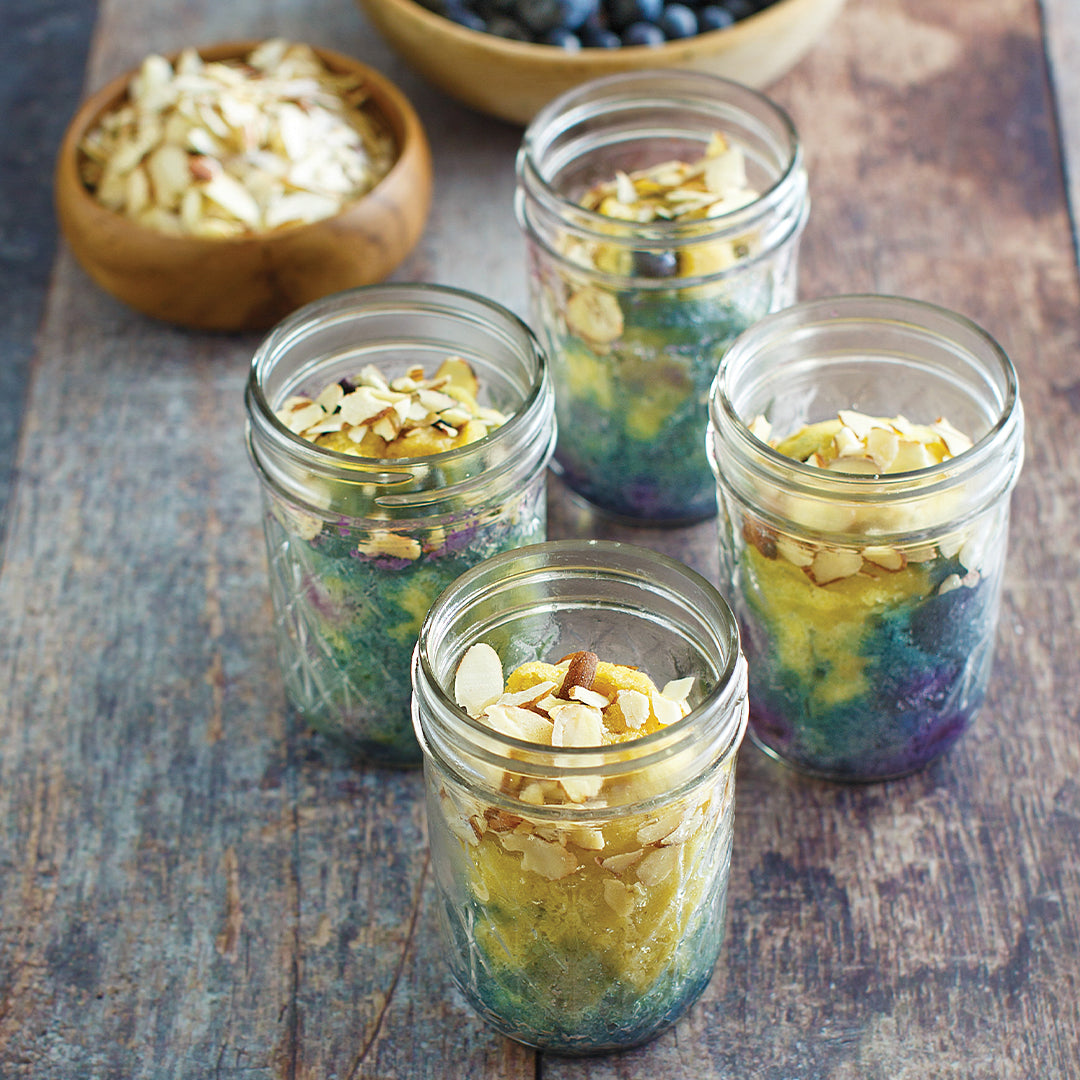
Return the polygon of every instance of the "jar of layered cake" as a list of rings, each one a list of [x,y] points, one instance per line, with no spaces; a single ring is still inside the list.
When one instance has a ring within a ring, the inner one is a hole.
[[[642,548],[599,541],[558,541],[503,554],[461,576],[433,605],[423,626],[413,663],[413,722],[424,751],[429,833],[440,920],[452,975],[473,1007],[500,1032],[529,1045],[570,1055],[618,1050],[647,1041],[678,1019],[708,984],[721,949],[733,830],[735,763],[747,720],[746,668],[733,615],[714,587],[682,564]]]
[[[605,513],[634,521],[675,524],[708,518],[716,513],[715,489],[704,444],[709,389],[723,352],[734,337],[757,319],[794,301],[799,243],[810,208],[800,140],[789,117],[774,102],[745,86],[702,73],[671,71],[633,72],[600,79],[568,92],[544,109],[526,130],[517,160],[516,214],[526,240],[532,324],[552,360],[560,435],[554,464],[571,490]]]
[[[709,450],[719,489],[721,582],[739,620],[750,669],[751,736],[768,754],[800,770],[833,780],[872,781],[900,776],[923,767],[953,745],[983,706],[990,677],[1007,547],[1010,495],[1022,466],[1024,424],[1014,365],[987,332],[959,315],[913,299],[850,295],[801,304],[765,318],[738,338],[726,355],[711,395]]]
[[[450,581],[488,556],[544,539],[546,532],[546,469],[555,441],[552,387],[544,354],[527,326],[504,308],[467,292],[430,285],[394,284],[350,290],[309,304],[277,326],[260,345],[252,362],[246,394],[248,449],[261,483],[265,531],[279,655],[287,696],[302,720],[340,743],[356,758],[387,765],[419,764],[421,755],[411,727],[409,658],[428,606]]]

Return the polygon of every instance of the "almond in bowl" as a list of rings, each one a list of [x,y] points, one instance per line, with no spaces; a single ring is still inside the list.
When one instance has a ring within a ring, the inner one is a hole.
[[[69,127],[57,163],[56,198],[61,229],[80,264],[108,292],[146,314],[185,326],[216,330],[262,329],[319,296],[383,279],[410,253],[423,230],[431,200],[431,158],[426,136],[410,103],[386,77],[346,56],[274,38],[146,58],[137,70],[115,80],[84,103]]]

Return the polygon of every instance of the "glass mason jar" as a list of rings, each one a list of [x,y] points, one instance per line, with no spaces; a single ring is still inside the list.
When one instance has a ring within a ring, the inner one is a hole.
[[[493,554],[546,538],[546,469],[555,441],[553,393],[544,354],[526,325],[500,306],[466,292],[430,285],[396,284],[359,288],[321,299],[298,310],[269,333],[253,357],[246,393],[248,449],[261,483],[278,650],[288,697],[302,718],[362,759],[385,765],[420,764],[420,752],[411,728],[409,658],[428,605],[458,574]],[[372,364],[391,380],[417,365],[432,372],[450,355],[465,359],[479,382],[479,401],[510,417],[482,439],[444,452],[408,458],[362,458],[315,444],[290,431],[274,413],[293,395],[315,397],[326,387]]]
[[[516,215],[526,238],[531,319],[552,363],[560,434],[554,464],[572,490],[609,514],[634,520],[676,524],[709,518],[716,513],[715,485],[704,450],[709,387],[729,341],[757,319],[794,301],[798,247],[809,211],[807,180],[798,136],[788,116],[771,101],[746,86],[703,74],[668,70],[636,72],[599,79],[568,92],[545,108],[527,128],[517,159]],[[678,163],[695,164],[717,150],[717,133],[728,143],[722,164],[684,180]],[[616,190],[593,209],[600,186]],[[656,210],[647,209],[650,196],[660,201]],[[652,180],[635,171],[652,169]]]
[[[961,316],[915,300],[877,296],[845,296],[796,305],[759,322],[732,345],[718,374],[711,397],[709,448],[719,490],[721,583],[737,615],[750,668],[751,735],[766,753],[805,772],[834,780],[873,781],[912,773],[945,751],[961,735],[984,700],[991,667],[1006,551],[1010,495],[1023,461],[1023,418],[1014,369],[1006,354],[985,332]],[[970,438],[953,457],[907,471],[884,471],[872,462],[861,476],[849,465],[838,471],[784,456],[750,432],[756,417],[765,417],[780,438],[839,415],[841,409],[897,420],[897,428],[946,420]]]
[[[734,766],[746,723],[746,672],[734,617],[714,587],[678,562],[634,546],[602,541],[559,541],[501,555],[459,578],[434,604],[423,625],[413,663],[413,721],[424,752],[429,832],[441,927],[452,974],[474,1008],[499,1031],[526,1044],[571,1055],[617,1050],[645,1042],[676,1020],[701,993],[711,976],[721,946],[733,831]],[[496,649],[506,673],[534,660],[557,660],[574,651],[591,651],[604,660],[637,667],[667,691],[666,681],[693,677],[688,713],[668,726],[616,745],[555,747],[510,737],[471,717],[454,703],[455,676],[464,651],[481,641]]]

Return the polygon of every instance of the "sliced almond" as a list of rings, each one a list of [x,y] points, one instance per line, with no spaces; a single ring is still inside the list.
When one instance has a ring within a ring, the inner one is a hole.
[[[455,673],[454,696],[458,705],[474,718],[479,717],[485,708],[495,702],[503,691],[503,673],[501,661],[496,651],[487,643],[479,642],[470,646],[463,655]]]
[[[550,714],[553,725],[551,745],[558,747],[595,747],[603,745],[604,726],[602,713],[599,709],[582,703],[572,702],[562,704],[552,709]]]
[[[497,701],[483,709],[482,716],[494,729],[502,734],[527,742],[543,745],[552,745],[553,726],[552,721],[534,711],[516,706],[502,704]]]
[[[855,575],[862,567],[862,557],[858,552],[845,549],[836,549],[822,548],[815,556],[810,569],[811,574],[818,585],[823,585]]]
[[[602,710],[612,703],[610,699],[603,695],[595,691],[582,686],[572,686],[568,695],[571,700],[578,701],[584,704],[590,705],[594,708]]]
[[[636,730],[641,728],[648,720],[651,714],[651,707],[648,695],[638,690],[621,689],[617,693],[616,699],[628,728]]]
[[[635,869],[638,880],[648,887],[654,887],[660,884],[669,877],[677,869],[681,855],[681,850],[677,845],[668,847],[661,847],[647,853],[637,865]]]
[[[638,849],[632,851],[614,854],[600,860],[600,865],[606,870],[618,876],[623,874],[643,857],[645,853],[644,849]]]
[[[903,569],[906,564],[905,554],[901,550],[888,546],[868,546],[861,549],[861,555],[863,559],[887,570],[896,571]]]

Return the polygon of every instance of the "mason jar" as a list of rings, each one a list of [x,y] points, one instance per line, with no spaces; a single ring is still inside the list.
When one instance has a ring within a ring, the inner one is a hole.
[[[789,116],[768,98],[740,84],[700,73],[669,70],[636,72],[602,78],[569,91],[541,111],[526,130],[517,158],[516,215],[526,241],[531,320],[551,360],[560,432],[554,466],[572,490],[606,513],[631,520],[675,524],[704,519],[716,514],[715,486],[704,450],[709,388],[724,350],[733,338],[757,319],[794,301],[798,247],[809,211],[807,180],[799,139]]]
[[[602,541],[559,541],[500,555],[460,577],[433,605],[422,627],[413,663],[413,722],[424,752],[429,834],[441,930],[452,975],[475,1010],[500,1032],[529,1045],[570,1055],[621,1049],[649,1040],[680,1017],[708,984],[721,947],[733,831],[735,761],[746,724],[746,670],[732,613],[713,586],[676,561],[634,546]],[[457,682],[465,653],[480,642],[494,651],[508,682],[587,652],[600,658],[591,691],[609,699],[603,715],[630,706],[615,686],[654,684],[666,696],[676,684],[686,696],[681,715],[663,727],[653,721],[604,745],[540,735],[510,735],[490,711],[475,717],[458,705]]]
[[[984,703],[991,668],[1007,544],[1010,495],[1022,465],[1024,424],[1015,371],[1004,351],[986,332],[961,316],[917,300],[883,296],[845,296],[796,305],[759,321],[730,347],[714,384],[710,408],[709,450],[719,489],[721,585],[737,614],[750,670],[751,736],[766,753],[806,773],[835,780],[874,781],[904,775],[922,767],[952,746]],[[834,450],[814,459],[823,438],[832,438]],[[853,436],[875,451],[861,454]]]
[[[502,307],[470,293],[431,285],[397,284],[366,287],[337,294],[304,306],[270,332],[254,355],[246,392],[248,450],[260,480],[278,652],[288,698],[301,718],[363,760],[386,765],[420,764],[420,752],[411,728],[409,658],[428,605],[455,577],[490,555],[544,539],[546,531],[546,469],[555,441],[552,388],[545,357],[529,328]],[[335,382],[349,388],[370,365],[390,381],[422,368],[431,373],[450,357],[466,361],[478,382],[477,401],[507,417],[484,437],[453,449],[411,457],[368,458],[316,444],[289,429],[279,416],[290,405],[314,398]]]

